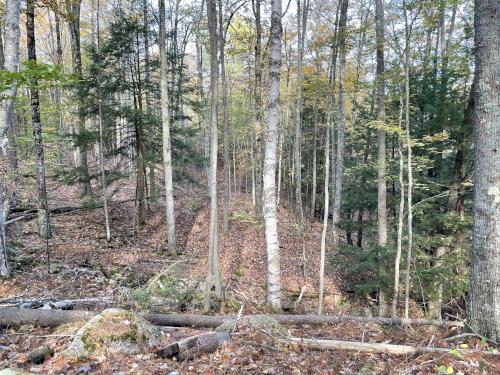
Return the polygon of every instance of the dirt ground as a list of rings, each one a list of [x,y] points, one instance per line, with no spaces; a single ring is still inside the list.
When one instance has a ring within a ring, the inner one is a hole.
[[[112,240],[108,243],[105,237],[103,209],[87,209],[51,215],[53,235],[49,240],[52,274],[47,274],[45,243],[36,233],[36,220],[20,220],[9,228],[9,239],[15,248],[14,277],[0,283],[0,304],[13,299],[74,299],[91,298],[110,306],[121,306],[134,310],[167,312],[180,311],[199,312],[198,294],[195,290],[185,302],[174,304],[143,301],[137,298],[138,292],[146,290],[152,278],[175,264],[194,290],[203,284],[206,270],[209,223],[208,198],[204,186],[196,176],[176,188],[176,232],[181,253],[177,258],[168,254],[166,246],[166,228],[162,202],[150,202],[145,225],[137,229],[134,224],[134,201],[115,203],[134,197],[133,182],[125,182],[113,197],[110,209]],[[476,354],[465,357],[452,349],[462,344],[474,349],[494,350],[487,343],[475,338],[443,340],[460,332],[452,329],[433,327],[386,327],[376,324],[351,323],[318,326],[286,327],[292,336],[300,337],[445,347],[450,349],[449,353],[408,356],[397,356],[340,351],[320,351],[282,343],[270,334],[243,326],[232,335],[232,342],[216,352],[188,361],[178,362],[158,358],[154,353],[139,355],[110,355],[93,361],[71,364],[52,358],[37,366],[28,362],[28,354],[37,347],[49,345],[59,352],[68,345],[73,333],[60,333],[55,329],[28,326],[5,328],[0,331],[0,368],[11,367],[42,374],[221,374],[229,373],[280,374],[500,374],[500,360],[496,357]],[[249,194],[232,191],[228,234],[222,232],[222,207],[219,213],[219,244],[224,285],[228,302],[219,307],[219,313],[236,313],[243,304],[243,314],[265,312],[266,254],[262,220],[255,215]],[[319,249],[322,223],[309,220],[301,236],[294,214],[283,207],[279,209],[279,227],[284,308],[290,310],[304,286],[304,299],[294,311],[313,314],[317,308]],[[327,314],[352,314],[352,306],[341,290],[341,277],[329,271],[327,275],[325,310]],[[49,207],[79,207],[84,203],[77,197],[75,189],[49,181]],[[19,206],[29,207],[34,205],[33,180],[23,178]],[[162,344],[200,332],[189,328],[165,329]],[[98,310],[104,308],[98,302],[80,308]]]

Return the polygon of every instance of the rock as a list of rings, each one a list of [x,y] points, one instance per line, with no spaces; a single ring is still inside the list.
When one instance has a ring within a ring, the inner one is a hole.
[[[36,349],[29,354],[28,359],[31,363],[36,364],[41,364],[47,359],[53,356],[54,355],[54,351],[51,347],[47,346],[45,346]]]
[[[86,374],[90,372],[91,371],[91,367],[87,366],[80,366],[79,368],[78,366],[77,373],[79,373]]]
[[[67,349],[60,354],[68,361],[73,362],[101,357],[109,353],[136,354],[146,354],[150,348],[155,346],[159,343],[161,336],[161,331],[137,315],[129,311],[114,308],[105,310],[100,314],[94,317],[78,330],[72,342]]]
[[[32,374],[32,373],[19,370],[10,368],[6,368],[0,371],[0,375],[28,375]]]

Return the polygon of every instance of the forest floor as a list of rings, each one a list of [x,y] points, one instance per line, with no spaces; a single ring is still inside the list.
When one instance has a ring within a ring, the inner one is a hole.
[[[49,241],[52,274],[47,274],[46,265],[45,241],[36,235],[36,220],[21,220],[9,227],[9,239],[15,250],[14,277],[0,283],[0,302],[11,299],[91,299],[95,302],[83,308],[99,310],[106,306],[118,306],[138,311],[173,312],[201,312],[201,286],[205,279],[208,245],[209,221],[208,199],[204,185],[193,170],[190,178],[176,187],[176,229],[180,255],[176,257],[168,255],[163,203],[150,203],[145,224],[137,229],[134,225],[134,201],[110,205],[112,241],[106,242],[103,209],[87,209],[51,215],[53,234]],[[190,361],[177,362],[158,358],[154,353],[139,355],[112,355],[90,362],[71,364],[52,358],[41,365],[33,365],[28,360],[28,354],[37,347],[48,344],[57,352],[65,348],[73,337],[71,333],[59,334],[56,329],[27,326],[7,328],[0,331],[0,369],[7,367],[18,368],[41,374],[175,374],[253,373],[258,374],[423,374],[447,373],[464,374],[500,374],[499,358],[477,354],[465,357],[452,350],[456,346],[466,343],[469,348],[489,349],[487,344],[477,339],[447,342],[443,339],[460,333],[455,329],[438,327],[388,327],[373,323],[345,323],[317,326],[288,326],[289,333],[296,337],[334,339],[450,348],[450,353],[395,356],[383,353],[367,354],[350,351],[319,351],[279,342],[272,336],[243,325],[232,337],[232,343],[212,354],[207,354]],[[228,234],[223,233],[222,206],[219,211],[219,244],[226,302],[217,307],[219,313],[237,313],[243,304],[243,314],[265,313],[266,253],[262,220],[255,215],[250,195],[232,192]],[[317,306],[318,285],[316,274],[319,267],[320,221],[308,221],[301,237],[294,214],[285,208],[279,208],[279,226],[282,280],[285,310],[290,310],[304,286],[304,299],[292,312],[315,313]],[[331,272],[327,273],[325,313],[338,315],[359,313],[360,308],[349,301],[342,288],[342,276]],[[51,180],[49,185],[49,207],[83,206],[74,189]],[[34,180],[22,176],[19,207],[34,206]],[[162,340],[165,345],[175,339],[193,335],[199,331],[189,328],[165,330]],[[133,182],[124,183],[113,197],[115,203],[134,197]],[[304,277],[303,256],[305,252],[306,277]],[[418,317],[418,309],[414,307],[414,315]]]

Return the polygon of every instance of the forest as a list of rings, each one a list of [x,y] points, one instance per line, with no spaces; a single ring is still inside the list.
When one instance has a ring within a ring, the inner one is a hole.
[[[500,374],[500,137],[500,1],[489,0],[0,0],[0,374]]]

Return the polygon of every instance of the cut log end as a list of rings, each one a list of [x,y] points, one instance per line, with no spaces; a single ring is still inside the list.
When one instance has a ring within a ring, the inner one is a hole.
[[[211,353],[217,350],[221,346],[232,341],[228,332],[212,332],[189,337],[173,343],[156,351],[156,355],[162,358],[175,358],[183,360],[187,359],[191,359],[207,353]]]

